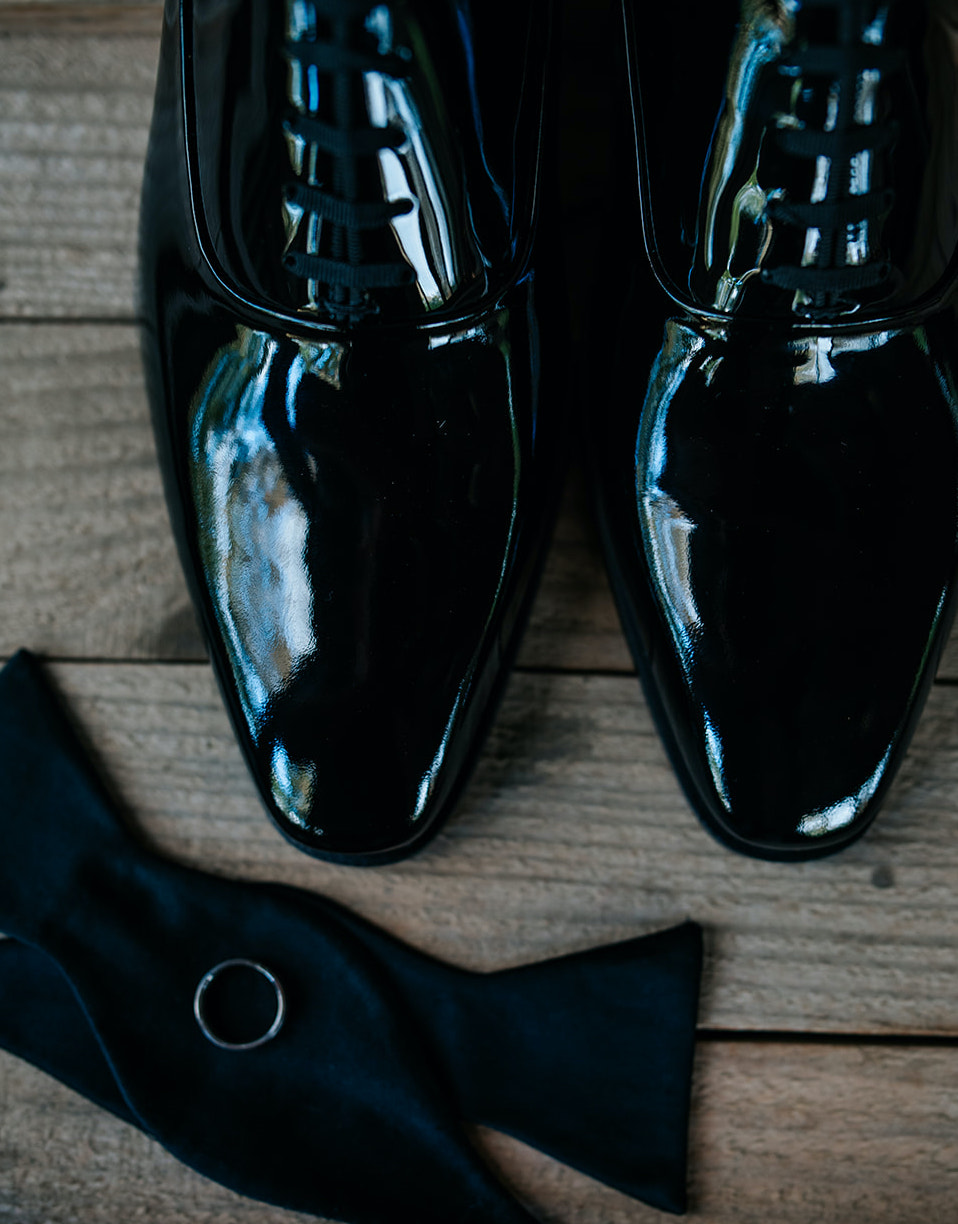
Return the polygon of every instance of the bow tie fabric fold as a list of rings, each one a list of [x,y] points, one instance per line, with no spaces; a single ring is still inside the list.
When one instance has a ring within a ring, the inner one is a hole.
[[[480,975],[427,958],[321,896],[282,886],[225,880],[173,863],[143,848],[123,824],[32,655],[21,651],[0,673],[0,927],[9,940],[0,944],[0,1046],[38,1066],[154,1137],[183,1162],[239,1192],[280,1206],[359,1224],[526,1224],[534,1219],[491,1174],[466,1137],[463,1120],[502,1130],[634,1197],[667,1211],[684,1211],[689,1097],[701,961],[701,932],[695,924],[519,968]]]

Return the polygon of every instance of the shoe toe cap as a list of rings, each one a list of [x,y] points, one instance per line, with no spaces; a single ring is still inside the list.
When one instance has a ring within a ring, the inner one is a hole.
[[[870,824],[900,763],[920,702],[905,702],[893,723],[876,722],[858,712],[833,720],[822,714],[803,723],[795,708],[785,701],[750,712],[735,710],[703,712],[699,720],[673,719],[667,736],[678,748],[676,763],[690,799],[709,829],[730,847],[763,859],[814,858],[843,847],[859,836]],[[823,696],[822,709],[836,710],[843,703],[833,688]]]
[[[733,847],[764,858],[813,857],[847,844],[869,824],[901,760],[930,684],[955,605],[958,471],[958,410],[929,361],[927,340],[907,331],[861,341],[766,339],[753,350],[744,341],[702,336],[677,325],[668,332],[644,403],[629,473],[632,532],[617,586],[651,698],[689,796],[710,829]],[[828,369],[797,364],[803,356],[828,352]]]
[[[471,709],[460,722],[454,696],[444,705],[437,692],[417,711],[415,690],[409,692],[401,711],[384,699],[334,704],[317,696],[305,676],[298,687],[280,696],[249,752],[253,772],[273,820],[283,834],[300,847],[321,856],[359,861],[385,861],[406,853],[440,823],[470,768],[477,737],[470,726]]]

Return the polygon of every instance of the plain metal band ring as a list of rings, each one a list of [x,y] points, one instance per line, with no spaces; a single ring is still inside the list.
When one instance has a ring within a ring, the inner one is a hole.
[[[200,981],[194,994],[193,1005],[194,1016],[201,1031],[208,1040],[220,1048],[231,1050],[250,1050],[269,1042],[278,1034],[284,1022],[286,1013],[286,998],[280,982],[273,973],[260,963],[242,958],[234,958],[219,963],[209,970]],[[210,1027],[204,1012],[204,1001],[207,990],[220,972],[233,967],[248,967],[261,974],[273,987],[276,997],[276,1012],[273,1020],[266,1032],[251,1041],[241,1042],[228,1041],[217,1035]]]

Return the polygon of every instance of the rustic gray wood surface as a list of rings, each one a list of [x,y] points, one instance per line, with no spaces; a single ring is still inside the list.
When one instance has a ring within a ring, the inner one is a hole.
[[[265,820],[216,695],[169,536],[140,375],[134,301],[136,212],[157,48],[157,3],[4,2],[0,11],[0,659],[27,645],[51,660],[51,674],[133,816],[156,845],[185,861],[238,876],[285,880],[333,896],[427,951],[479,970],[515,964],[694,918],[706,926],[708,950],[692,1131],[692,1219],[707,1224],[904,1224],[953,1221],[958,1211],[958,836],[958,650],[953,640],[904,768],[873,831],[840,857],[796,867],[754,862],[724,852],[703,832],[682,798],[651,725],[615,618],[578,474],[573,475],[527,639],[490,742],[458,813],[432,845],[410,861],[371,872],[314,862],[291,849]],[[185,1169],[150,1141],[31,1068],[0,1055],[0,1218],[13,1224],[270,1223],[306,1219],[240,1199]],[[481,1131],[478,1143],[542,1219],[557,1224],[645,1224],[665,1218],[501,1136]],[[587,209],[591,187],[587,166],[572,191]],[[588,5],[580,4],[578,33],[588,39]],[[588,132],[589,107],[576,120]]]

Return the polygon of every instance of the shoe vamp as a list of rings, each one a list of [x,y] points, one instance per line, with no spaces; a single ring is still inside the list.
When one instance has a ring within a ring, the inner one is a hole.
[[[918,348],[905,339],[882,354],[854,354],[825,382],[800,383],[780,376],[794,366],[756,358],[727,345],[725,366],[704,387],[699,362],[659,412],[657,436],[661,460],[640,470],[640,512],[654,596],[669,632],[684,691],[710,756],[719,752],[726,800],[738,812],[793,809],[797,819],[866,788],[907,730],[937,640],[954,575],[958,472],[953,411]]]
[[[484,663],[497,663],[497,633],[512,592],[510,563],[514,558],[515,501],[529,424],[509,385],[511,355],[484,331],[430,351],[425,340],[345,345],[295,342],[241,329],[237,340],[214,355],[190,413],[191,481],[199,528],[200,562],[222,645],[221,672],[236,695],[254,752],[271,758],[282,745],[282,773],[307,778],[308,790],[360,794],[358,762],[375,760],[375,777],[408,794],[408,811],[415,811],[424,779],[435,783]]]

